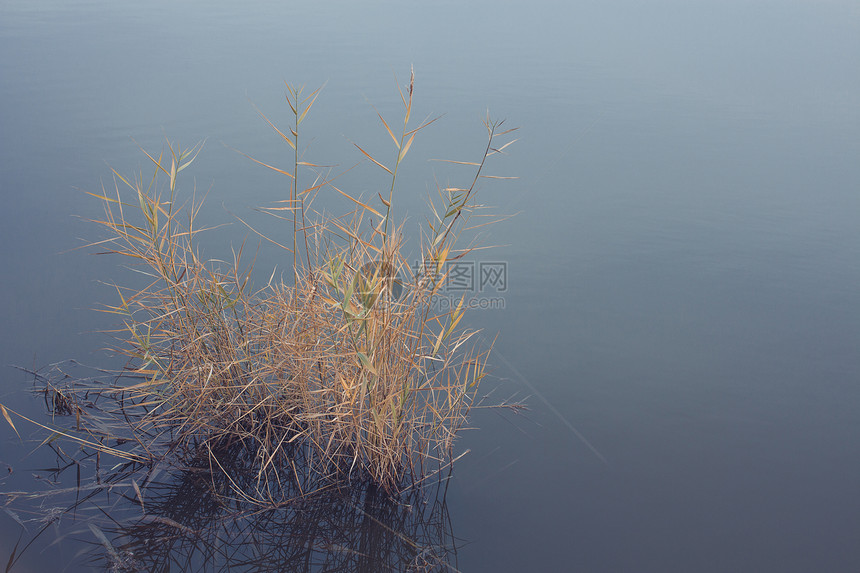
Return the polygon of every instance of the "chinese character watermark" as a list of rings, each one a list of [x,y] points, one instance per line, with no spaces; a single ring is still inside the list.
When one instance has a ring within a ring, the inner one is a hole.
[[[432,303],[441,311],[455,309],[462,299],[465,308],[490,309],[505,308],[505,299],[500,296],[489,296],[493,294],[507,293],[508,287],[508,263],[503,261],[447,261],[438,269],[434,261],[424,261],[423,268],[420,260],[411,267],[415,276],[436,277],[431,280],[441,280],[442,283]]]
[[[492,289],[496,292],[507,292],[507,262],[479,262],[479,291],[484,292]]]
[[[473,292],[475,289],[475,263],[470,261],[451,261],[445,263],[446,278],[445,285],[446,290],[454,292],[459,291],[468,291]]]

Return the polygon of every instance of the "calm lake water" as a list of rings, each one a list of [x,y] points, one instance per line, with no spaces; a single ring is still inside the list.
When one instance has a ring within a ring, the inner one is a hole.
[[[446,497],[446,534],[457,539],[454,566],[461,571],[860,571],[860,144],[860,4],[854,1],[454,2],[141,2],[1,0],[0,5],[0,174],[3,314],[0,401],[32,416],[44,416],[43,404],[29,395],[30,379],[10,365],[39,366],[71,358],[95,366],[115,366],[117,359],[101,351],[116,321],[92,308],[115,301],[108,283],[129,278],[116,260],[73,249],[102,236],[88,220],[102,209],[86,192],[111,184],[110,166],[123,173],[150,169],[138,146],[157,152],[167,137],[186,146],[207,139],[186,180],[209,194],[202,217],[214,224],[234,222],[206,239],[207,255],[225,258],[249,233],[234,217],[251,218],[272,235],[281,231],[252,208],[283,198],[287,184],[232,150],[287,164],[287,149],[257,114],[254,105],[285,127],[288,117],[283,81],[325,88],[304,125],[309,160],[348,167],[362,159],[351,141],[387,152],[388,138],[373,108],[393,119],[400,113],[397,89],[415,65],[417,116],[446,114],[418,138],[405,166],[403,205],[417,226],[434,174],[458,175],[427,158],[475,159],[481,151],[485,110],[519,128],[520,140],[492,164],[492,173],[520,177],[483,186],[480,197],[500,214],[516,214],[484,232],[483,242],[499,246],[474,261],[505,264],[504,309],[474,311],[466,320],[497,340],[487,403],[524,399],[526,412],[478,409],[456,448],[460,454]],[[91,563],[79,555],[100,540],[68,515],[31,547],[13,571],[89,570]],[[46,462],[1,422],[0,459],[7,467],[0,491],[46,487],[31,477]],[[385,183],[367,163],[350,174],[349,189],[371,195]],[[6,562],[22,530],[10,515],[0,512],[0,562]],[[264,280],[284,255],[263,245],[257,263]],[[45,435],[19,424],[21,433],[40,441]]]

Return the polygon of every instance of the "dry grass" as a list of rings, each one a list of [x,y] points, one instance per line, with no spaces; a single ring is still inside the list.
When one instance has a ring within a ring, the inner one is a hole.
[[[255,458],[256,486],[240,493],[248,501],[265,503],[277,498],[278,482],[291,476],[299,484],[317,484],[348,479],[369,479],[390,491],[422,479],[430,469],[451,459],[453,440],[467,417],[478,384],[484,376],[489,351],[475,351],[473,332],[461,326],[465,303],[446,313],[435,312],[432,302],[444,283],[444,263],[467,254],[456,243],[474,207],[473,199],[488,158],[508,146],[498,140],[510,131],[486,119],[487,144],[475,162],[453,162],[473,171],[463,187],[439,188],[441,202],[434,207],[421,237],[422,272],[413,272],[403,250],[403,226],[393,221],[398,172],[417,134],[434,120],[411,127],[414,75],[401,95],[404,110],[401,130],[394,131],[380,114],[379,119],[394,143],[394,161],[387,165],[356,145],[362,157],[378,166],[383,177],[390,178],[390,191],[370,204],[335,186],[335,180],[318,175],[316,166],[300,161],[299,128],[318,95],[288,86],[287,97],[294,124],[284,131],[262,116],[295,152],[292,169],[282,169],[253,160],[290,178],[290,197],[268,212],[290,221],[291,239],[268,238],[292,252],[293,281],[287,285],[273,280],[255,290],[250,282],[251,267],[239,247],[228,264],[205,261],[197,245],[199,201],[180,198],[179,174],[194,161],[202,145],[185,150],[170,144],[159,156],[147,154],[155,167],[152,177],[128,178],[115,171],[114,188],[95,194],[105,204],[105,216],[97,222],[109,230],[112,238],[101,243],[107,252],[121,255],[149,280],[141,290],[117,287],[119,301],[105,310],[123,318],[118,350],[128,356],[138,382],[122,387],[122,404],[141,413],[132,419],[132,433],[152,458],[165,454],[154,445],[168,443],[171,451],[209,451],[212,469],[221,465],[215,444],[238,443]],[[318,192],[336,192],[352,199],[354,210],[340,217],[325,217],[307,211],[307,198]],[[314,173],[312,185],[302,189],[297,184],[306,172]]]

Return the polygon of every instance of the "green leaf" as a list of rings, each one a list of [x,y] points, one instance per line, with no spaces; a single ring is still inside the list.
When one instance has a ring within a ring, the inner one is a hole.
[[[355,284],[355,280],[349,283],[344,294],[344,298],[342,303],[342,307],[345,312],[349,312],[349,303],[352,296]]]
[[[138,189],[138,193],[140,206],[141,211],[146,215],[147,211],[145,204],[144,197],[143,193],[139,190]]]
[[[373,374],[374,376],[378,376],[378,372],[376,370],[373,366],[369,358],[363,352],[357,351],[357,355],[363,367]]]
[[[181,171],[191,164],[194,161],[201,150],[206,140],[198,142],[193,148],[181,153],[179,160],[181,165],[178,167],[177,172]],[[193,153],[193,157],[187,161],[183,163],[182,162],[186,157]]]

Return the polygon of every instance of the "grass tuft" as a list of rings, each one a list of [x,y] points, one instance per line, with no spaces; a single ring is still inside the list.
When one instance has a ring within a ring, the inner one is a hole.
[[[466,300],[447,312],[435,311],[433,301],[444,284],[445,262],[461,258],[471,250],[456,244],[475,206],[473,200],[488,159],[512,143],[499,141],[511,131],[486,117],[486,145],[474,161],[451,161],[472,170],[461,187],[438,188],[440,198],[421,234],[421,271],[414,271],[406,258],[403,223],[394,221],[398,175],[416,136],[436,119],[410,124],[415,76],[411,74],[407,89],[400,89],[404,118],[397,124],[378,117],[394,144],[388,162],[355,144],[363,159],[376,165],[391,184],[374,205],[348,193],[300,158],[300,127],[319,94],[287,84],[286,98],[294,120],[288,129],[280,129],[263,114],[259,113],[290,147],[293,165],[285,169],[250,159],[287,177],[290,196],[268,212],[289,222],[291,238],[273,242],[292,253],[292,283],[274,281],[255,288],[250,280],[253,263],[245,260],[243,244],[227,263],[204,260],[198,246],[200,201],[182,198],[180,175],[201,152],[202,143],[186,149],[170,144],[158,155],[146,153],[154,166],[152,177],[126,177],[115,171],[114,186],[94,195],[104,202],[104,217],[96,221],[110,232],[110,239],[99,243],[104,252],[120,255],[149,280],[141,290],[117,286],[118,302],[103,309],[122,318],[118,350],[129,358],[128,370],[135,381],[120,387],[121,410],[130,413],[131,433],[153,460],[174,452],[208,452],[210,468],[222,467],[218,453],[228,444],[240,444],[255,459],[256,487],[240,492],[245,500],[265,503],[277,498],[278,482],[288,476],[301,486],[365,478],[390,491],[422,480],[431,469],[452,459],[452,443],[467,418],[476,390],[486,371],[489,352],[473,345],[476,332],[462,327]],[[306,204],[315,193],[329,191],[352,200],[353,210],[337,217],[312,214]],[[55,391],[52,400],[57,411],[73,410],[74,400]],[[307,169],[314,174],[308,187],[299,187]]]

